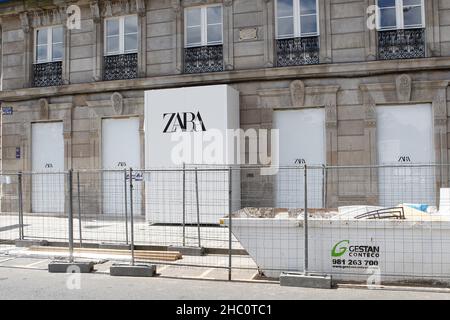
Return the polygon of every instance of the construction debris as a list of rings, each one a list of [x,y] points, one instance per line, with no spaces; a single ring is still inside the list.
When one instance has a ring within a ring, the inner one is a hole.
[[[294,208],[290,209],[282,208],[264,208],[246,207],[232,214],[232,218],[264,218],[279,219],[298,218],[303,217],[304,213],[304,209]],[[333,210],[329,209],[308,209],[308,216],[312,218],[329,218],[336,215],[338,213],[336,209]],[[224,217],[227,218],[228,216]]]
[[[432,206],[416,204],[398,204],[397,206],[391,207],[372,206],[368,205],[344,206],[337,209],[308,209],[308,216],[313,219],[350,220],[373,220],[377,219],[390,220],[423,221],[450,221],[450,210],[443,212]],[[302,220],[304,215],[304,209],[298,209],[264,208],[257,208],[252,207],[245,208],[236,212],[231,216],[235,219],[255,218],[258,219],[297,219]],[[223,218],[221,224],[225,224]]]

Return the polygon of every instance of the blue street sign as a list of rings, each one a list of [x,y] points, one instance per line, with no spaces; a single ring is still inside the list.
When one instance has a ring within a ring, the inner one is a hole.
[[[13,108],[11,107],[3,107],[2,110],[2,114],[5,115],[12,115],[13,113]]]

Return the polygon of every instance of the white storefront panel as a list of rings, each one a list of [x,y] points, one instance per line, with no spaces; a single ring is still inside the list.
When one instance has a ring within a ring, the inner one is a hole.
[[[432,107],[428,104],[415,105],[383,106],[377,107],[378,164],[383,165],[415,165],[432,164],[435,160],[433,137]],[[395,206],[401,203],[409,203],[435,205],[436,198],[434,169],[429,167],[399,168],[380,168],[378,177],[379,181],[379,197],[380,205],[387,206]]]
[[[306,165],[320,166],[326,164],[325,149],[325,112],[323,108],[314,108],[316,109],[292,110],[280,110],[274,112],[274,128],[279,130],[279,155],[281,168],[277,176],[277,182],[275,194],[276,202],[276,206],[280,208],[304,208],[304,174],[303,170],[295,170],[291,167]],[[309,208],[321,208],[323,205],[323,174],[322,170],[312,169],[308,178],[309,188],[308,192]]]
[[[139,118],[133,116],[132,118],[114,119],[104,119],[102,122],[102,159],[103,169],[108,170],[123,170],[131,168],[136,170],[141,168],[140,153]],[[103,213],[107,215],[117,216],[125,214],[125,200],[124,196],[125,180],[125,173],[121,172],[112,172],[105,171],[103,174]],[[140,204],[141,192],[134,192],[133,197],[134,203]],[[128,207],[128,212],[130,212],[129,190],[127,190],[128,197],[127,201]],[[139,214],[138,206],[135,206],[134,215]]]
[[[223,171],[198,171],[198,183],[200,210],[200,220],[197,219],[195,186],[195,173],[189,170],[185,174],[186,223],[217,224],[222,217],[228,214],[229,208],[228,186],[229,182],[227,165],[233,163],[229,158],[232,146],[227,137],[229,130],[239,129],[239,92],[227,85],[155,90],[147,91],[145,98],[145,154],[146,170],[163,169],[181,169],[184,162],[188,169],[198,168],[219,168]],[[179,224],[183,222],[183,173],[179,171],[156,171],[145,174],[146,198],[146,218],[153,223]],[[240,181],[238,173],[233,180],[233,203],[237,206],[240,195]]]
[[[64,147],[63,126],[63,122],[54,122],[50,123],[32,123],[32,139],[31,146],[32,170],[35,174],[32,177],[32,211],[36,213],[64,213],[64,185],[65,181],[64,168]]]

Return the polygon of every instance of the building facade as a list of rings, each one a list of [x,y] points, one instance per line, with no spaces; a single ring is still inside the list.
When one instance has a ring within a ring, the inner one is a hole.
[[[306,161],[335,166],[374,165],[401,162],[449,164],[448,133],[448,115],[450,68],[450,0],[165,0],[55,1],[11,1],[0,4],[2,137],[2,171],[40,171],[54,165],[60,170],[77,169],[106,169],[104,131],[106,120],[136,119],[140,151],[136,166],[143,168],[145,161],[144,117],[144,94],[146,90],[224,84],[230,85],[240,93],[240,125],[242,129],[281,129],[281,165],[295,165]],[[371,172],[359,176],[362,188],[338,184],[341,176],[347,174],[342,170],[330,176],[325,207],[335,207],[342,204],[375,203],[379,177]],[[411,136],[429,134],[420,150],[430,150],[424,158],[390,149],[379,141],[384,135],[381,129],[400,128],[403,110],[411,110],[411,118],[425,123],[422,132],[411,131]],[[308,134],[302,121],[301,111],[319,111],[307,116],[322,122],[323,136],[317,144],[324,154],[291,156],[283,142],[296,131],[299,140]],[[58,165],[40,162],[33,156],[48,145],[60,145],[63,153]],[[241,185],[260,184],[261,193],[273,192],[271,177],[254,177],[248,174],[242,176]],[[432,183],[439,188],[449,184],[448,170],[439,168]],[[45,134],[38,125],[60,123]],[[62,133],[62,139],[54,142],[48,132]],[[32,201],[28,199],[25,209],[32,211]],[[70,28],[80,17],[80,28]],[[36,142],[40,135],[49,142]],[[298,117],[298,126],[288,121]],[[393,107],[383,114],[384,107]]]

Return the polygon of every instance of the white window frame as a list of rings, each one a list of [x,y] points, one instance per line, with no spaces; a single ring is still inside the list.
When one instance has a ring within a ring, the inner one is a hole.
[[[114,17],[106,18],[104,22],[104,55],[107,56],[120,55],[124,54],[137,53],[139,46],[139,20],[136,14],[132,14],[130,15],[126,15]],[[137,48],[132,50],[125,50],[125,19],[128,17],[136,17],[137,23],[137,33],[136,31],[137,39]],[[108,48],[107,44],[108,38],[107,29],[107,25],[108,21],[112,21],[113,20],[119,20],[119,51],[113,52],[108,52]]]
[[[53,59],[53,29],[60,28],[62,28],[63,34],[63,42],[59,42],[54,44],[62,44],[63,46],[63,51],[64,49],[64,29],[62,25],[54,25],[56,26],[51,26],[36,28],[34,34],[34,64],[40,64],[63,61],[64,55],[64,51],[63,53],[63,57],[57,59]],[[38,32],[45,30],[46,30],[47,34],[47,60],[43,61],[39,61],[38,58],[37,54],[38,50]]]
[[[275,5],[275,29],[276,39],[284,39],[295,38],[320,36],[320,24],[319,17],[320,19],[319,4],[319,0],[316,0],[316,21],[317,27],[316,25],[317,32],[313,33],[303,34],[302,36],[301,27],[300,2],[303,0],[293,0],[293,15],[294,31],[294,35],[290,36],[286,35],[287,36],[279,36],[278,29],[279,25],[278,20],[278,0],[276,0]],[[310,16],[315,14],[309,14]]]
[[[224,37],[224,20],[223,18],[224,12],[222,4],[214,4],[210,5],[199,6],[186,8],[185,7],[184,14],[184,42],[185,48],[193,48],[198,47],[219,45],[223,45]],[[187,35],[188,31],[187,20],[187,11],[190,9],[201,9],[201,26],[200,24],[201,32],[201,43],[197,45],[189,45],[187,42]],[[219,41],[208,43],[208,25],[222,25],[221,32],[221,41]],[[208,8],[212,8],[213,7],[221,7],[221,23],[208,24],[207,16],[207,12]]]
[[[377,1],[377,30],[383,31],[394,30],[410,29],[425,28],[425,7],[424,0],[421,0],[421,12],[422,18],[421,16],[422,23],[421,25],[409,26],[405,27],[404,23],[404,19],[403,8],[405,7],[402,0],[395,0],[396,20],[396,27],[381,27],[381,9],[378,5],[378,0]]]

